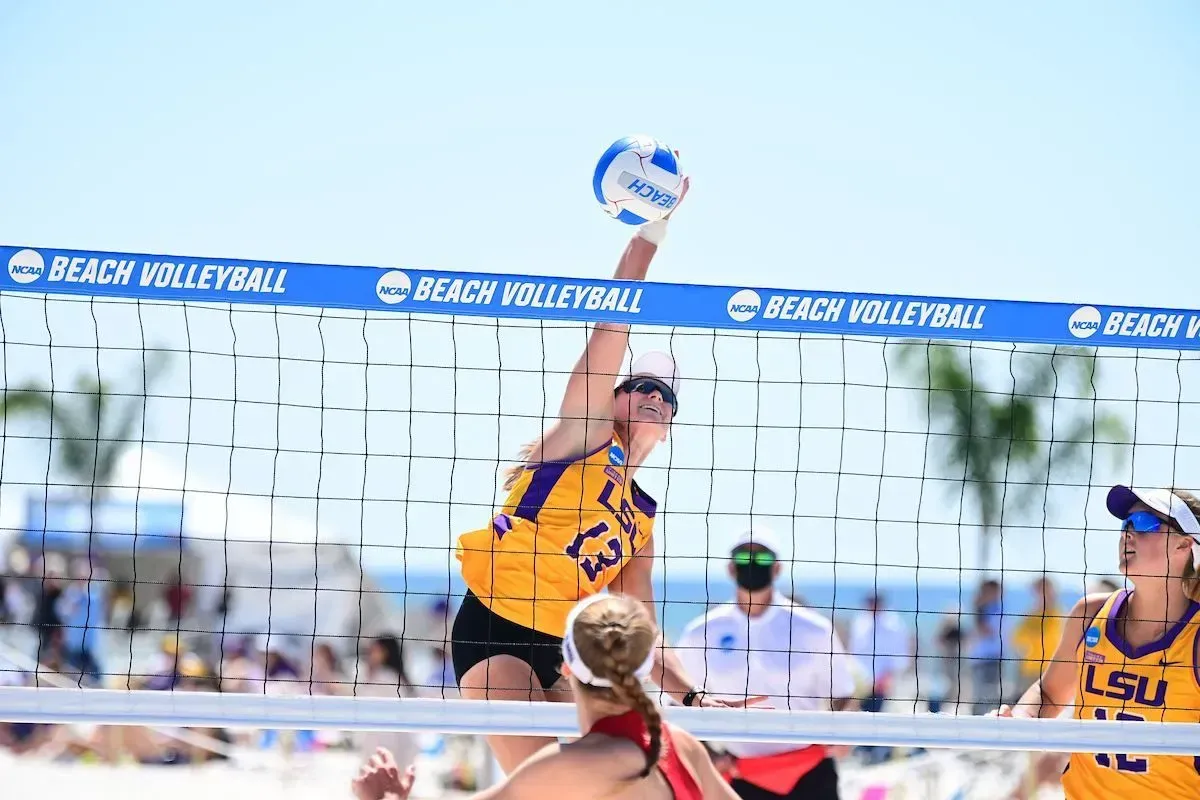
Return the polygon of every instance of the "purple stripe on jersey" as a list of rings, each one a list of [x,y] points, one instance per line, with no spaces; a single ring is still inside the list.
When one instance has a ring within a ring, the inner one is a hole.
[[[1200,603],[1192,602],[1183,616],[1159,639],[1138,647],[1133,647],[1121,634],[1119,628],[1120,614],[1131,594],[1128,590],[1122,590],[1120,596],[1111,607],[1106,627],[1106,635],[1109,640],[1122,654],[1131,659],[1140,659],[1148,655],[1168,649],[1200,609]]]
[[[534,469],[533,475],[515,511],[516,516],[533,522],[537,521],[538,514],[558,481],[574,462],[565,461],[563,462],[549,462]]]
[[[557,482],[571,466],[610,448],[612,440],[578,458],[554,461],[542,461],[525,467],[534,473],[515,511],[516,516],[534,522]],[[579,500],[582,507],[583,498]]]
[[[643,491],[638,485],[636,481],[631,481],[631,498],[634,506],[644,514],[651,519],[655,517],[657,506],[656,501]]]
[[[1193,672],[1198,686],[1200,686],[1200,635],[1194,636],[1193,647]],[[1196,758],[1196,764],[1198,772],[1200,772],[1200,754]]]

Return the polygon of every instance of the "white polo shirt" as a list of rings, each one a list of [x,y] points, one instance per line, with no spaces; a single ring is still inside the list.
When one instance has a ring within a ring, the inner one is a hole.
[[[803,710],[830,710],[832,699],[853,697],[855,686],[854,665],[828,618],[776,594],[773,604],[758,616],[750,618],[734,603],[722,605],[690,623],[672,647],[696,683],[722,700],[739,700],[763,694],[769,698],[761,704],[776,709]],[[730,742],[725,747],[732,755],[744,757],[770,754],[803,748],[805,743],[758,743]]]

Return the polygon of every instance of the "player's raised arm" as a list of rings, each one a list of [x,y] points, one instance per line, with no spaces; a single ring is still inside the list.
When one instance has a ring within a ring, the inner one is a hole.
[[[584,352],[575,365],[567,385],[560,408],[560,427],[576,431],[586,425],[587,450],[610,435],[613,415],[614,386],[628,347],[629,325],[621,323],[597,323],[593,329]],[[666,234],[669,217],[643,225],[631,239],[616,268],[613,279],[639,281],[645,279],[651,262]],[[685,177],[680,204],[689,187],[689,182]]]

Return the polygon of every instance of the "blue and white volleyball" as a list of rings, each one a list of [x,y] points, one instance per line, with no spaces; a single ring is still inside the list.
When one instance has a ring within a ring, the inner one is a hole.
[[[614,142],[601,157],[594,172],[593,186],[596,199],[608,214],[627,224],[638,225],[661,219],[671,212],[680,199],[684,178],[675,153],[668,147],[650,136],[629,136]]]

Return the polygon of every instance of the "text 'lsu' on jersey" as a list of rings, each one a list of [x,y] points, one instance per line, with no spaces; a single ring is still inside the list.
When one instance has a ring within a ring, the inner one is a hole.
[[[625,449],[615,433],[609,442],[578,459],[530,464],[523,470],[502,507],[488,527],[461,535],[457,546],[465,583],[494,613],[520,625],[562,638],[567,616],[575,603],[604,589],[651,539],[657,504],[627,477]]]
[[[1069,800],[1195,800],[1200,796],[1200,672],[1196,666],[1200,641],[1200,603],[1192,603],[1185,615],[1161,639],[1139,647],[1130,646],[1121,633],[1121,612],[1131,593],[1124,590],[1112,594],[1088,627],[1078,647],[1079,675],[1074,714],[1077,719],[1119,720],[1157,724],[1181,724],[1196,727],[1197,755],[1179,756],[1121,753],[1073,754],[1062,782]]]

